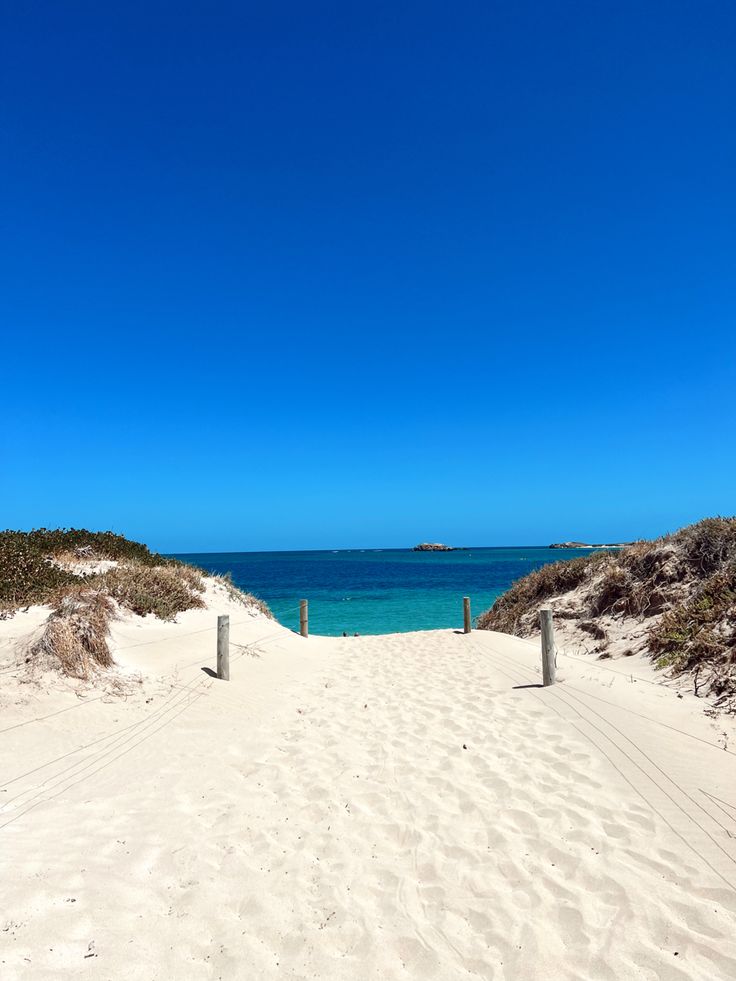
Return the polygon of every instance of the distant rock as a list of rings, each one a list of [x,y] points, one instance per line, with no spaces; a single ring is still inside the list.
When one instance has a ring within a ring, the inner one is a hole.
[[[413,551],[429,551],[438,552],[436,551],[446,552],[460,550],[466,550],[465,548],[459,547],[453,547],[445,544],[437,543],[423,543],[416,545],[413,549]]]
[[[634,542],[614,543],[600,543],[594,544],[579,542],[565,542],[563,543],[554,543],[547,546],[551,549],[564,549],[587,548],[622,548],[634,544]]]

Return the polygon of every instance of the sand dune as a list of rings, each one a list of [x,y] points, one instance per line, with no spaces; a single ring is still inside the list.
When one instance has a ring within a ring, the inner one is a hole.
[[[733,725],[704,716],[702,703],[651,681],[640,662],[628,672],[561,656],[557,686],[539,689],[539,654],[535,644],[497,634],[444,631],[362,638],[303,640],[262,616],[220,603],[233,619],[231,682],[218,682],[201,669],[214,667],[213,611],[190,611],[175,626],[130,617],[115,625],[115,656],[125,672],[126,697],[90,691],[83,700],[62,686],[28,695],[7,660],[3,669],[0,811],[3,899],[0,932],[0,972],[4,978],[108,978],[547,979],[736,978],[736,742]],[[17,641],[18,629],[0,623],[0,658]]]

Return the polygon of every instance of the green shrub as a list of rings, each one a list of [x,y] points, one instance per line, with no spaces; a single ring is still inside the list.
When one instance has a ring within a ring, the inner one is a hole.
[[[6,534],[22,535],[27,538],[31,548],[44,555],[53,555],[84,550],[90,558],[135,561],[145,565],[169,564],[175,562],[150,551],[144,544],[129,540],[122,536],[109,531],[101,532],[93,532],[83,529],[56,529],[52,530],[41,528],[28,533],[14,532],[6,532]]]
[[[0,611],[9,612],[32,604],[52,602],[60,590],[90,578],[78,575],[54,563],[54,557],[89,559],[109,559],[121,562],[130,562],[149,567],[162,566],[188,568],[176,560],[166,558],[150,551],[145,545],[131,541],[111,532],[92,532],[76,529],[62,529],[50,530],[42,528],[28,532],[6,530],[0,533]]]
[[[33,604],[44,602],[61,588],[79,581],[78,577],[54,565],[43,552],[22,533],[14,532],[1,532],[0,537],[0,610],[10,611]]]

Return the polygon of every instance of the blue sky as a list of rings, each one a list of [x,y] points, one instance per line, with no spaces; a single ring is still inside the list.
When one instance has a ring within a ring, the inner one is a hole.
[[[166,551],[411,545],[422,539],[493,545],[653,536],[711,514],[735,512],[736,198],[736,7],[729,3],[395,3],[345,4],[9,3],[3,13],[0,304],[2,335],[0,525],[111,528]]]

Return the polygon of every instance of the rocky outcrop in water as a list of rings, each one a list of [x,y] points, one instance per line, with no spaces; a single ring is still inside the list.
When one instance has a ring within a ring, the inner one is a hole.
[[[466,550],[464,549],[451,546],[439,543],[420,543],[413,548],[413,551],[422,551],[445,552],[460,550]]]
[[[553,543],[548,546],[551,549],[565,549],[588,548],[622,548],[634,544],[634,542],[616,543],[599,543],[593,544],[574,541],[574,542]]]

